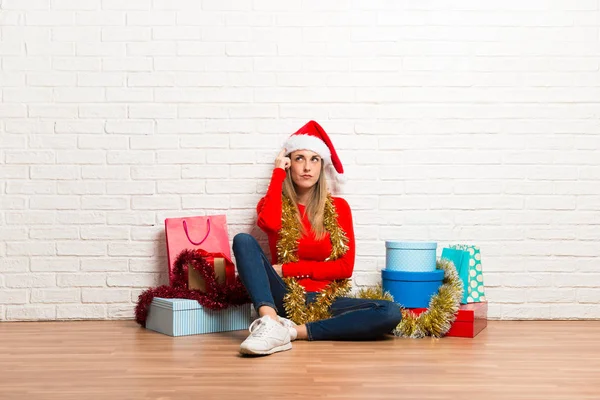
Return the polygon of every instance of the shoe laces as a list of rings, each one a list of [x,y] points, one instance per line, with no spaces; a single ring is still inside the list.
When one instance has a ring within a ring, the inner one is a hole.
[[[256,337],[262,337],[266,335],[266,334],[270,329],[268,328],[266,319],[270,319],[269,317],[265,316],[252,322],[252,323],[249,328],[249,330],[251,334],[251,336]]]

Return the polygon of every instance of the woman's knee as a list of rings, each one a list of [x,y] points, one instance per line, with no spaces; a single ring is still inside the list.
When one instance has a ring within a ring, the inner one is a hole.
[[[247,233],[239,233],[234,236],[233,243],[233,248],[234,252],[238,249],[242,247],[257,245],[257,242],[255,238],[251,235]]]

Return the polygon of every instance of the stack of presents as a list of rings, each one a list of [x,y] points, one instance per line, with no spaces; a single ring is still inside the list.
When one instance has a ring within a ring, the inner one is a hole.
[[[444,278],[444,271],[436,268],[436,258],[437,244],[430,242],[386,242],[386,267],[382,272],[383,289],[393,296],[395,302],[417,314],[426,310],[432,296],[436,294]],[[179,336],[247,329],[255,316],[250,304],[237,305],[218,310],[212,310],[191,299],[154,297],[150,305],[145,323],[145,328],[172,336]],[[185,249],[201,249],[207,254],[205,259],[214,270],[218,284],[235,281],[235,267],[232,263],[225,216],[215,216],[180,218],[170,218],[165,221],[170,275],[170,285],[174,280],[173,271],[177,256]],[[441,257],[453,261],[464,287],[464,296],[455,321],[446,336],[475,337],[487,325],[487,303],[484,295],[480,251],[476,246],[456,245],[442,249]],[[203,279],[196,270],[189,268],[186,281],[187,289],[203,292],[206,288]]]
[[[444,271],[436,268],[436,262],[437,242],[404,242],[386,241],[386,266],[382,273],[382,282],[383,290],[389,292],[397,303],[417,314],[425,311],[429,305],[431,297],[437,293],[444,278]],[[442,249],[441,258],[453,262],[463,285],[463,296],[460,307],[455,320],[446,336],[463,337],[473,338],[487,326],[487,304],[484,291],[480,249],[476,246],[470,245],[455,245]]]
[[[196,300],[180,298],[166,298],[154,297],[151,304],[145,324],[145,328],[172,336],[180,336],[229,331],[247,329],[253,320],[251,307],[250,303],[228,307],[220,310],[213,310],[203,306]],[[175,263],[178,255],[184,250],[199,249],[206,251],[207,255],[205,259],[214,269],[217,283],[221,285],[227,282],[231,283],[235,278],[235,267],[231,259],[231,253],[227,229],[226,218],[223,214],[214,216],[179,218],[166,218],[165,223],[165,229],[167,245],[169,268],[169,283],[173,286]],[[187,286],[189,290],[206,291],[206,283],[201,275],[194,268],[187,268]]]

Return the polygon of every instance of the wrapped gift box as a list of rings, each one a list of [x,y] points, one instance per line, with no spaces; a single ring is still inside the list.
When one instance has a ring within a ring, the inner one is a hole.
[[[205,253],[205,260],[214,268],[216,280],[219,285],[224,285],[227,281],[231,282],[235,280],[235,268],[233,262],[221,254],[212,255],[214,254]],[[193,268],[188,268],[188,288],[191,290],[198,290],[202,292],[206,292],[206,283],[200,272]]]
[[[436,270],[436,254],[437,242],[413,242],[385,241],[386,251],[386,264],[385,269],[389,271],[420,272],[432,272]]]
[[[393,297],[395,302],[407,308],[427,307],[432,296],[437,293],[439,288],[442,284],[444,276],[444,270],[435,270],[431,272],[414,272],[392,271],[383,269],[382,272],[382,284],[383,290],[390,293]]]
[[[238,306],[231,306],[226,309],[217,311],[203,307],[195,300],[157,298],[153,299],[146,322],[146,328],[155,331],[171,336],[179,336],[247,329],[251,322],[251,303]]]
[[[457,314],[457,318],[451,327],[446,336],[451,337],[462,337],[473,338],[483,330],[487,325],[487,316],[488,306],[487,302],[480,302],[461,305]],[[427,310],[426,308],[415,308],[410,310],[417,315]]]

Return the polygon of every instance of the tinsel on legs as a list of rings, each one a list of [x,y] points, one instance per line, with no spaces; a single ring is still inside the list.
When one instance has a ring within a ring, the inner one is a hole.
[[[306,305],[306,293],[303,287],[293,278],[285,278],[284,281],[288,287],[288,291],[284,297],[284,305],[288,318],[299,325],[330,318],[330,309],[331,305],[336,298],[341,297],[348,293],[351,287],[350,281],[346,279],[332,282],[318,294],[314,302],[310,304]]]

